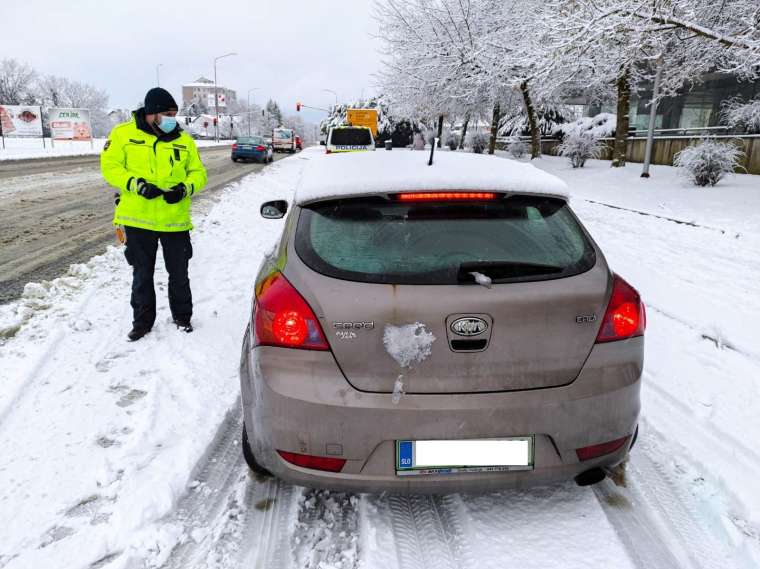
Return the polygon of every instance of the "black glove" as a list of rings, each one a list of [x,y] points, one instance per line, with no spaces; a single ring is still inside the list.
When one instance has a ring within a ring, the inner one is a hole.
[[[154,199],[159,196],[163,193],[158,187],[153,184],[146,182],[146,180],[142,178],[133,181],[132,187],[136,193],[146,199]]]
[[[171,190],[163,193],[164,200],[169,204],[175,204],[182,200],[187,194],[187,190],[183,182],[171,188]]]

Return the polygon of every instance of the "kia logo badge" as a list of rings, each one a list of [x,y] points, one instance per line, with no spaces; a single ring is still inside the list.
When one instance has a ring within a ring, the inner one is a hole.
[[[488,329],[488,324],[484,319],[473,317],[464,317],[458,319],[451,323],[450,328],[456,334],[462,336],[473,336],[478,335],[484,332]]]

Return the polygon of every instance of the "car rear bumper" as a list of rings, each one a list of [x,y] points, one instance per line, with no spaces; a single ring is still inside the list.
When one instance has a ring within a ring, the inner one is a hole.
[[[252,449],[260,463],[282,480],[305,486],[347,491],[444,493],[449,492],[479,492],[565,481],[592,467],[616,465],[626,457],[631,440],[615,453],[580,463],[574,449],[633,435],[639,416],[642,357],[631,358],[631,354],[643,354],[643,337],[595,346],[578,378],[568,386],[515,392],[441,395],[405,395],[394,405],[391,395],[357,391],[344,379],[330,352],[314,352],[267,347],[250,348],[244,344],[241,372],[244,412]],[[535,465],[533,470],[489,473],[397,476],[395,468],[395,440],[492,438],[535,435]],[[281,458],[275,450],[322,456],[334,455],[347,461],[341,473],[323,472],[294,466]]]
[[[232,152],[232,157],[235,158],[249,159],[262,160],[267,158],[268,154],[267,152],[249,151],[241,151],[237,150],[239,151]]]

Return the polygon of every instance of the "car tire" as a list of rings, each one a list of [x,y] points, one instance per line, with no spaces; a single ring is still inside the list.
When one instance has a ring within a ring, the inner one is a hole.
[[[235,157],[233,157],[231,158],[233,162],[237,162],[239,160]]]
[[[244,423],[242,433],[242,450],[244,459],[251,471],[257,475],[271,476],[270,472],[258,463],[250,447],[250,445],[245,424]]]

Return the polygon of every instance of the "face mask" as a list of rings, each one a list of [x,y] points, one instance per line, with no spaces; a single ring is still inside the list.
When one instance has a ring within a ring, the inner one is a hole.
[[[177,125],[177,121],[175,117],[161,116],[160,122],[158,126],[161,130],[167,134],[171,132],[175,129]]]

